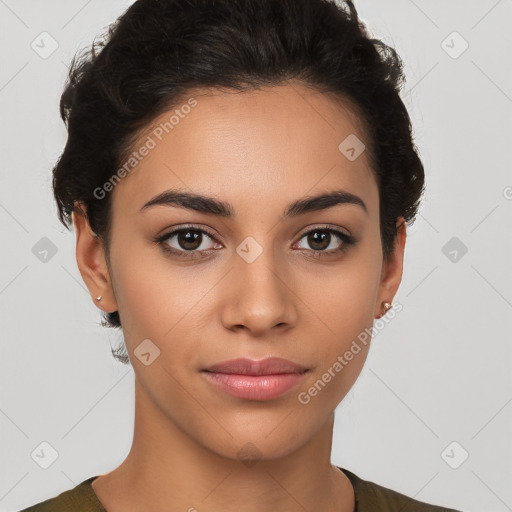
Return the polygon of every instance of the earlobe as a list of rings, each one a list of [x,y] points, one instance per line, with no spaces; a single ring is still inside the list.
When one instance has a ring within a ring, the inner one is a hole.
[[[382,304],[382,312],[376,316],[373,317],[377,319],[378,319],[382,318],[393,305],[391,302],[384,301]]]
[[[114,296],[102,241],[91,229],[86,215],[82,207],[78,207],[72,213],[72,219],[76,234],[76,254],[77,264],[81,275],[93,299],[93,302],[104,311],[109,312],[117,311],[118,307]]]

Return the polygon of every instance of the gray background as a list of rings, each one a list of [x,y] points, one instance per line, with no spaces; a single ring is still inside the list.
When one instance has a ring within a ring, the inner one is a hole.
[[[510,163],[512,107],[512,73],[510,68],[512,44],[512,1],[357,0],[355,5],[374,36],[395,47],[404,60],[407,82],[402,94],[413,121],[416,141],[426,169],[428,189],[416,223],[409,229],[403,280],[396,298],[405,308],[375,336],[369,356],[359,380],[337,410],[332,460],[362,477],[424,501],[470,511],[502,512],[512,509],[512,346],[512,171]],[[2,145],[0,207],[2,238],[0,289],[2,347],[0,423],[1,430],[0,511],[12,512],[53,496],[94,475],[110,471],[122,462],[130,447],[133,431],[133,370],[113,360],[109,347],[117,345],[120,335],[99,325],[100,318],[76,266],[74,233],[66,231],[58,221],[50,189],[51,169],[64,145],[67,133],[58,115],[58,103],[71,57],[87,44],[132,3],[120,0],[54,0],[50,1],[0,0],[0,140]],[[52,445],[59,457],[45,470],[30,456],[44,441]],[[38,252],[45,236],[56,246],[43,262]]]

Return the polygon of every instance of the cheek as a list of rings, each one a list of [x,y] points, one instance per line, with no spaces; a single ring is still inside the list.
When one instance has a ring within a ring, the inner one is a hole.
[[[176,383],[166,374],[161,372],[164,368],[180,378],[197,364],[197,354],[201,353],[200,342],[202,338],[199,334],[207,331],[207,310],[213,310],[211,295],[212,279],[198,277],[198,271],[190,267],[179,267],[166,259],[164,255],[159,254],[160,249],[132,246],[129,252],[123,244],[119,244],[112,260],[116,281],[116,296],[124,332],[125,343],[136,371],[140,366],[142,380],[150,379],[157,388],[164,382],[172,388]],[[136,360],[137,348],[146,339],[152,340],[160,352],[153,366],[144,367]],[[147,372],[146,368],[152,368],[151,372]]]
[[[313,278],[304,276],[300,279],[301,289],[298,295],[305,298],[307,318],[304,323],[310,339],[315,340],[314,348],[318,363],[309,385],[313,382],[314,390],[309,387],[304,391],[311,389],[312,396],[318,396],[315,402],[329,403],[333,408],[343,398],[357,379],[367,357],[371,339],[371,329],[374,319],[374,309],[379,287],[380,269],[379,260],[373,256],[375,248],[368,246],[346,257],[342,264],[333,270],[317,272]]]
[[[187,285],[188,272],[178,268],[165,258],[160,248],[138,235],[124,236],[120,234],[112,245],[111,258],[114,274],[115,294],[123,326],[129,336],[134,335],[158,339],[170,331],[174,326],[200,298],[200,291]],[[133,243],[127,242],[133,239]]]
[[[323,269],[321,273],[317,271],[314,275],[302,274],[297,280],[297,295],[302,298],[307,307],[305,311],[312,330],[317,332],[319,336],[336,340],[337,349],[339,349],[366,328],[372,325],[376,298],[379,290],[379,283],[380,269],[374,260],[365,258],[361,253],[354,253],[341,264],[335,268]]]
[[[372,283],[354,279],[355,283],[351,284],[351,278],[336,287],[335,297],[318,296],[315,306],[321,321],[316,319],[311,322],[310,339],[314,339],[314,350],[316,365],[309,379],[301,389],[302,395],[298,396],[300,404],[305,404],[307,411],[317,410],[319,414],[323,410],[333,410],[342,401],[356,381],[363,367],[369,351],[371,339],[371,328],[373,324],[373,304],[370,304],[374,288]]]

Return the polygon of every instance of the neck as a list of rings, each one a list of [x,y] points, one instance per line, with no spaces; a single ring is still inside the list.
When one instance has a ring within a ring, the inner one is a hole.
[[[300,510],[319,510],[343,512],[353,512],[355,505],[354,490],[348,478],[330,462],[334,419],[334,412],[313,438],[297,450],[279,458],[259,458],[257,448],[248,443],[237,459],[225,457],[200,444],[162,413],[148,398],[136,381],[136,400],[134,434],[131,450],[121,465],[113,471],[94,480],[93,489],[108,512],[129,512],[146,508],[149,503],[153,512],[232,510],[240,512],[258,512],[265,509],[275,512],[290,512]]]

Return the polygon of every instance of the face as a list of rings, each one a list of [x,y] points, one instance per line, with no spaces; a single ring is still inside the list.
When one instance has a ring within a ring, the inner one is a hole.
[[[350,135],[365,143],[365,135],[353,111],[326,95],[300,85],[285,85],[251,92],[198,91],[190,96],[195,99],[174,118],[172,128],[162,129],[175,110],[156,118],[134,148],[151,147],[128,175],[112,191],[113,212],[109,272],[105,270],[101,253],[94,266],[87,232],[81,229],[77,249],[78,265],[94,297],[102,293],[101,309],[119,312],[128,351],[135,372],[141,409],[160,411],[164,419],[210,451],[235,459],[245,443],[253,443],[262,458],[280,457],[297,449],[318,433],[358,377],[369,350],[358,335],[371,327],[383,301],[391,302],[400,282],[405,235],[402,229],[394,256],[387,262],[383,261],[379,225],[379,193],[365,150],[353,160],[337,147]],[[241,398],[218,388],[202,370],[221,362],[237,358],[265,359],[271,356],[285,358],[308,369],[288,390],[272,398]],[[222,203],[228,211],[205,209],[206,203],[158,203],[143,207],[154,198],[167,191],[206,196]],[[287,211],[293,203],[316,196],[342,192],[336,200],[328,199]]]

